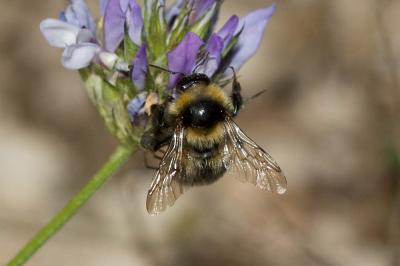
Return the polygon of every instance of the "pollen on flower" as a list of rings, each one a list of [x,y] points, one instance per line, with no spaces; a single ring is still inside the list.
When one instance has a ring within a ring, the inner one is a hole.
[[[151,115],[151,107],[160,103],[160,101],[159,97],[155,92],[151,93],[147,96],[144,108],[146,114],[149,116]]]

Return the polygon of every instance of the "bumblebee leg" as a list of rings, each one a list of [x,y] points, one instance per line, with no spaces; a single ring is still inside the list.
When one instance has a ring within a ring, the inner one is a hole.
[[[154,154],[153,157],[158,160],[162,160],[163,158],[164,157]]]
[[[232,87],[231,98],[233,105],[234,109],[233,116],[236,116],[241,108],[243,103],[243,100],[241,94],[241,86],[237,79],[236,73],[234,68],[232,66],[231,68],[233,72],[233,78]]]
[[[163,146],[157,150],[154,154],[154,157],[160,159],[162,159],[164,156],[166,152],[166,146]]]
[[[172,137],[173,131],[170,126],[166,124],[164,111],[165,107],[164,105],[153,105],[151,111],[150,123],[151,127],[142,134],[141,141],[141,146],[146,149],[150,151],[155,152],[168,143],[171,137]]]
[[[158,170],[160,161],[162,160],[164,156],[166,151],[161,148],[155,152],[147,151],[144,152],[144,163],[146,167],[146,168],[156,170]]]

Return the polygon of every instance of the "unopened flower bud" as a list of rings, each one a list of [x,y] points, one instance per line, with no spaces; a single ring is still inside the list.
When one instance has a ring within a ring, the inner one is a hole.
[[[104,51],[103,51],[98,54],[100,55],[98,55],[101,62],[104,66],[111,70],[112,69],[114,68],[116,63],[119,58],[118,57],[115,53],[111,53]]]

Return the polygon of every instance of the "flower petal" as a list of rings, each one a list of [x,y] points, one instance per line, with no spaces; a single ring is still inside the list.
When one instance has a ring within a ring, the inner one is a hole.
[[[120,0],[120,5],[123,12],[127,12],[129,5],[130,0]]]
[[[110,53],[105,51],[101,51],[100,53],[99,51],[98,58],[99,58],[101,63],[109,69],[113,69],[115,66],[119,58],[115,53]]]
[[[59,18],[66,22],[72,24],[76,26],[81,27],[81,26],[77,17],[76,16],[76,15],[72,9],[71,5],[69,5],[63,13],[63,14],[64,15]]]
[[[60,20],[50,18],[43,20],[40,24],[40,29],[45,38],[51,46],[59,48],[65,48],[66,46],[74,44],[76,42],[77,36],[81,29],[76,26]]]
[[[155,10],[159,10],[160,7],[165,7],[165,0],[145,0],[145,9],[149,17],[150,16],[151,16],[152,11],[154,6]]]
[[[194,33],[189,32],[175,48],[167,54],[168,60],[168,66],[170,70],[176,72],[180,72],[186,75],[191,74],[195,65],[196,60],[199,49],[204,43],[199,36]],[[168,86],[170,89],[174,87],[183,75],[181,74],[171,74],[170,77]]]
[[[103,18],[104,17],[107,5],[108,5],[108,1],[110,0],[100,0],[100,5],[99,3],[100,9],[100,14]]]
[[[234,15],[232,15],[219,31],[218,34],[223,40],[224,44],[224,48],[226,48],[237,28],[239,23],[239,19],[238,16]]]
[[[141,91],[144,89],[146,80],[146,76],[148,68],[146,46],[144,43],[139,49],[135,57],[132,62],[132,73],[131,71],[132,80],[136,87]]]
[[[96,26],[94,20],[86,3],[84,0],[71,0],[69,5],[65,11],[65,17],[66,21],[79,27],[89,29],[95,36],[96,30]]]
[[[89,30],[85,28],[81,30],[80,31],[77,36],[76,41],[76,43],[82,43],[89,42],[93,42],[94,38],[93,33]]]
[[[127,17],[128,31],[129,36],[134,43],[138,45],[141,45],[141,41],[143,25],[143,20],[141,8],[136,2],[135,0],[130,0],[130,8],[128,11]]]
[[[165,16],[166,21],[169,26],[172,26],[172,24],[174,20],[178,15],[181,11],[185,4],[185,0],[176,0],[172,6],[166,11]]]
[[[264,32],[266,26],[271,16],[274,12],[276,8],[275,3],[269,7],[263,9],[259,9],[252,12],[240,20],[240,25],[238,29],[239,30],[243,28],[243,30],[240,35],[237,44],[232,48],[236,51],[232,56],[230,65],[236,69],[238,69],[255,53],[259,46],[261,42]]]
[[[80,69],[88,66],[96,55],[101,49],[97,44],[89,43],[81,43],[78,44],[67,46],[63,53],[61,58],[61,62],[63,66],[69,69]]]
[[[131,120],[131,122],[135,122],[141,112],[142,111],[143,111],[146,99],[146,95],[145,93],[141,93],[132,99],[130,103],[129,103],[127,107],[129,116]]]
[[[206,49],[207,53],[207,57],[205,60],[204,64],[200,65],[197,72],[203,73],[210,77],[213,75],[218,68],[221,61],[221,56],[224,46],[224,42],[222,38],[217,34],[213,33],[208,41]]]
[[[65,15],[65,11],[63,9],[61,12],[60,10],[59,17],[58,19],[62,21],[67,22],[67,19]]]
[[[114,52],[119,46],[124,37],[124,27],[126,18],[125,14],[121,8],[120,0],[109,0],[105,11],[104,22],[104,45],[106,50],[110,52]]]
[[[193,23],[205,13],[215,2],[215,0],[192,0],[192,5],[193,11],[188,22]]]

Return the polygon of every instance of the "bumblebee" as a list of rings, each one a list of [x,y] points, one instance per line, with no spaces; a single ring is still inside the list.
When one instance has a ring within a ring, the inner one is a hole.
[[[286,191],[287,183],[281,169],[272,157],[246,135],[233,120],[241,108],[243,103],[240,84],[234,73],[233,78],[231,95],[229,96],[205,74],[197,73],[182,77],[176,87],[177,96],[169,99],[162,104],[153,105],[151,109],[150,122],[150,128],[145,131],[141,139],[141,145],[146,149],[154,153],[164,151],[160,163],[148,192],[146,204],[147,210],[150,214],[158,214],[174,204],[178,197],[183,194],[186,189],[192,186],[210,184],[216,181],[228,171],[232,171],[239,180],[253,184],[259,188],[281,194]],[[163,151],[164,146],[168,148]]]

